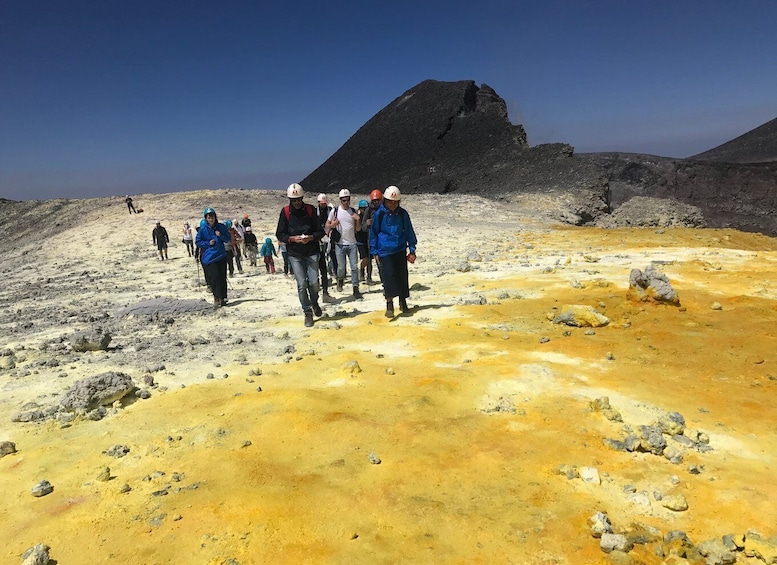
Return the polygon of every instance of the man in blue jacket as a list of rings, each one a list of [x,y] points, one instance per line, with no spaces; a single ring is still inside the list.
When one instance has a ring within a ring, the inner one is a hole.
[[[409,295],[409,279],[407,263],[415,263],[417,239],[409,215],[406,210],[400,207],[401,194],[397,186],[389,186],[383,194],[383,203],[373,216],[370,230],[369,249],[379,266],[386,300],[386,317],[393,318],[394,314],[393,298],[398,296],[401,313],[410,312],[406,300]]]
[[[218,308],[227,304],[227,254],[224,244],[231,241],[230,232],[226,226],[218,222],[216,211],[209,207],[204,210],[203,215],[206,222],[197,232],[196,239],[196,245],[200,252],[200,258],[207,284],[214,296],[214,306]]]

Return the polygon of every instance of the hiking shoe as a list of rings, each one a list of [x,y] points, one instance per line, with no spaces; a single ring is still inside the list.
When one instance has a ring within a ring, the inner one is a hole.
[[[401,313],[405,313],[409,312],[409,309],[405,298],[400,298],[399,300],[399,304]]]
[[[338,292],[342,292],[343,288],[343,280],[338,280],[337,282],[336,289]]]
[[[228,300],[225,298],[223,299],[221,299],[221,305],[224,306],[228,304]]]
[[[326,303],[330,303],[332,302],[332,298],[330,294],[328,292],[324,292],[322,296],[323,296],[323,301]]]
[[[361,299],[364,297],[363,296],[360,292],[358,285],[354,285],[356,286],[353,286],[353,297],[356,299]]]
[[[322,310],[320,306],[317,302],[313,302],[315,303],[312,303],[312,309],[314,314],[319,317],[322,316]]]
[[[304,321],[304,326],[307,327],[311,327],[314,325],[313,314],[312,312],[306,312],[304,316],[305,316]]]
[[[393,301],[391,300],[387,300],[386,305],[386,309],[385,316],[388,318],[393,318],[394,316],[394,308]]]
[[[222,300],[214,296],[214,308],[219,308],[222,306],[221,301]]]

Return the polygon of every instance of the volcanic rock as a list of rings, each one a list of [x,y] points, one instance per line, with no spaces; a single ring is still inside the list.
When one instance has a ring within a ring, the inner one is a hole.
[[[130,377],[122,372],[108,372],[76,381],[73,385],[61,398],[60,405],[65,409],[71,411],[82,410],[87,411],[103,406],[109,405],[134,391],[135,387]]]

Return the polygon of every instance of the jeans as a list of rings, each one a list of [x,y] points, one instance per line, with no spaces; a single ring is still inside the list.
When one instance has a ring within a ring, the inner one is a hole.
[[[350,265],[352,285],[357,287],[359,283],[358,260],[358,249],[356,244],[340,244],[336,244],[337,268],[337,276],[338,280],[344,280],[346,267],[345,263],[346,253],[348,257]]]
[[[304,313],[312,313],[312,304],[318,303],[318,294],[319,290],[318,275],[318,265],[319,255],[315,254],[311,256],[303,257],[298,257],[288,254],[288,261],[297,283],[298,297]]]

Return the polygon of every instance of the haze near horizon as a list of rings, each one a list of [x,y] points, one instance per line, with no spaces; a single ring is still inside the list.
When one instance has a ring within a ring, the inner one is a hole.
[[[302,2],[286,5],[141,0],[125,5],[76,1],[58,6],[32,1],[3,4],[0,17],[0,197],[18,200],[66,197],[75,198],[226,187],[280,188],[307,175],[339,148],[365,122],[403,92],[425,79],[486,83],[507,101],[511,121],[525,125],[530,143],[569,142],[577,152],[622,151],[686,158],[719,145],[777,117],[777,74],[770,72],[777,43],[770,24],[777,15],[777,3],[759,0],[740,6],[721,1],[689,1],[682,4],[554,1],[543,3],[492,1],[478,4],[432,1],[418,5],[406,1],[377,5],[338,1],[328,3]]]

